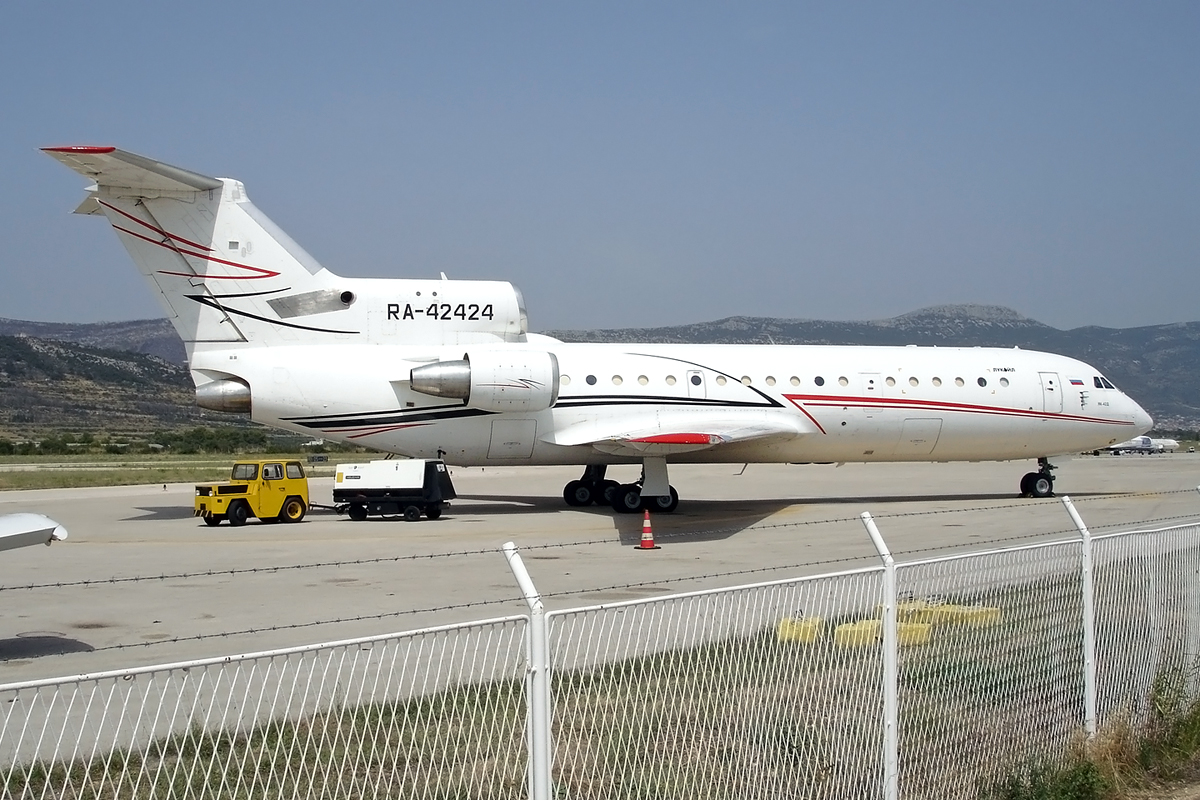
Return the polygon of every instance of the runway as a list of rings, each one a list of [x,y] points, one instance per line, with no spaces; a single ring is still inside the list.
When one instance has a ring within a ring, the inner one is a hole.
[[[241,528],[209,528],[192,516],[191,484],[0,492],[0,513],[43,512],[68,527],[66,543],[5,552],[0,568],[0,683],[255,651],[519,613],[526,609],[499,548],[506,540],[516,542],[549,610],[832,571],[879,563],[857,515],[871,511],[898,561],[1075,535],[1059,499],[1018,499],[1016,485],[1028,463],[911,464],[695,466],[672,467],[672,481],[682,498],[678,512],[652,519],[659,551],[639,552],[642,515],[617,515],[607,508],[569,509],[561,498],[562,486],[580,472],[574,468],[454,468],[453,478],[460,497],[439,521],[352,520],[315,511],[300,525],[251,523]],[[1059,460],[1057,491],[1071,496],[1094,534],[1139,526],[1148,519],[1161,526],[1200,518],[1200,456],[1176,453],[1168,456],[1079,457]],[[312,502],[331,503],[331,479],[311,480]],[[634,480],[636,467],[612,469],[617,480]]]

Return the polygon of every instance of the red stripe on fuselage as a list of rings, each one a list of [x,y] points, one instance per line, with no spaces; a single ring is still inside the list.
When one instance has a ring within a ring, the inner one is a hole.
[[[1012,416],[1028,418],[1056,419],[1114,425],[1133,425],[1133,420],[1118,420],[1033,410],[939,401],[903,398],[820,395],[802,395],[784,394],[785,398],[807,414],[804,406],[824,408],[868,408],[935,411]]]

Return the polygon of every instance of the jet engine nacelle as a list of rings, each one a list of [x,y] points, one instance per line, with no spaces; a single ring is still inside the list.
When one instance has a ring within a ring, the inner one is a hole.
[[[550,408],[557,401],[559,386],[559,369],[557,359],[552,353],[517,349],[485,350],[466,353],[462,360],[437,362],[412,369],[410,377],[412,390],[428,395],[461,399],[467,407],[496,412],[535,412]]]

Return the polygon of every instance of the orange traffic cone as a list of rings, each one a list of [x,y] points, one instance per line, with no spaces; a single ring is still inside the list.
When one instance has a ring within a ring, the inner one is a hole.
[[[644,518],[640,544],[638,549],[643,550],[655,550],[661,548],[655,545],[653,535],[650,519],[649,510],[644,511]]]

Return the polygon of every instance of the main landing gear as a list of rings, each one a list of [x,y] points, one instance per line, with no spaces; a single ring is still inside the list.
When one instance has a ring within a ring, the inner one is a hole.
[[[563,496],[568,505],[582,507],[594,503],[598,505],[609,505],[616,511],[623,513],[634,513],[644,510],[665,513],[673,512],[677,507],[679,500],[677,491],[667,483],[665,459],[647,459],[644,464],[642,478],[635,483],[623,485],[611,480],[605,479],[606,465],[587,465],[581,479],[570,481],[564,488]],[[652,488],[657,488],[659,493],[651,496],[645,492],[648,471],[651,476]]]
[[[1021,496],[1025,497],[1044,498],[1054,496],[1053,488],[1054,480],[1053,471],[1057,468],[1050,463],[1046,457],[1038,458],[1039,471],[1028,473],[1021,479],[1020,486]]]

